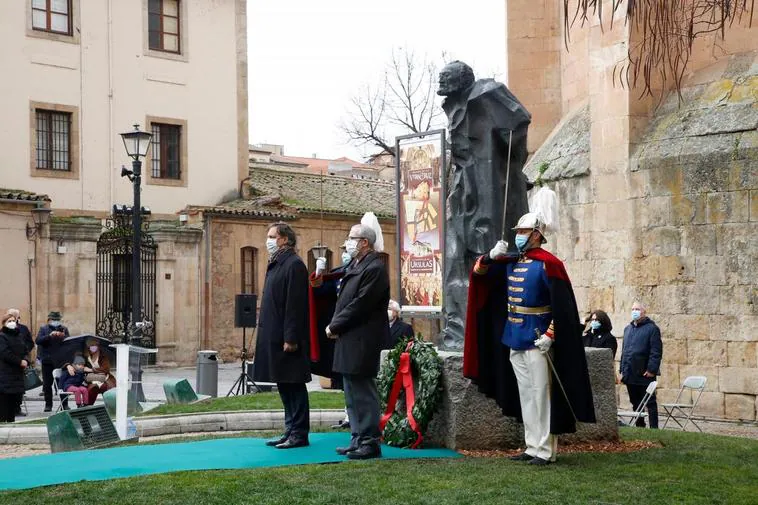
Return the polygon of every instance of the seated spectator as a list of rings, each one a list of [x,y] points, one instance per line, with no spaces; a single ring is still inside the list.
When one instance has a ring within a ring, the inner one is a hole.
[[[85,363],[86,380],[88,389],[88,405],[93,405],[99,395],[116,386],[116,382],[115,378],[111,373],[111,367],[109,359],[105,353],[101,352],[100,341],[96,339],[89,339],[86,343],[86,348],[84,353]]]
[[[73,363],[67,364],[62,367],[64,373],[60,379],[60,389],[66,392],[73,393],[77,406],[82,407],[88,405],[88,391],[85,380],[85,359],[81,356],[75,356]]]
[[[382,346],[383,349],[393,349],[401,339],[408,337],[413,337],[414,334],[412,326],[399,319],[400,305],[395,301],[390,299],[388,306],[388,314],[390,329],[389,341]]]
[[[587,322],[587,327],[583,336],[584,347],[605,348],[611,349],[614,360],[617,350],[617,340],[611,332],[612,326],[610,319],[606,312],[600,310],[596,310],[589,315]]]

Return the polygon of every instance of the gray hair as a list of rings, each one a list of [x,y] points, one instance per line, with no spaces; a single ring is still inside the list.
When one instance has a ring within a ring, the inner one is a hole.
[[[15,318],[19,318],[20,317],[20,313],[19,309],[11,308],[9,308],[6,313],[15,317]]]
[[[399,313],[401,309],[399,303],[394,300],[390,300],[388,304],[388,310],[394,311]]]
[[[648,310],[647,309],[646,305],[641,301],[638,299],[636,300],[634,300],[632,306],[637,305],[644,311]]]
[[[359,236],[367,240],[370,247],[373,248],[376,241],[376,233],[372,228],[362,224],[357,224],[352,227],[360,229]]]

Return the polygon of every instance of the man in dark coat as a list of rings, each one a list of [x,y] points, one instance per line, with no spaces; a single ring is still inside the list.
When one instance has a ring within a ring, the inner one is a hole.
[[[21,323],[20,310],[13,308],[7,309],[7,315],[11,315],[15,317],[19,334],[19,335],[24,343],[26,353],[25,356],[27,362],[31,363],[30,357],[35,345],[30,329],[25,325]],[[16,410],[16,416],[24,416],[27,414],[22,411],[21,405],[23,402],[23,394],[19,400],[19,404]]]
[[[295,252],[296,234],[288,224],[281,222],[270,225],[267,234],[266,247],[270,256],[261,300],[255,356],[254,381],[276,383],[285,410],[285,432],[280,438],[270,441],[266,444],[281,449],[309,446],[309,401],[306,385],[311,379],[308,345],[309,334],[308,319],[308,277],[307,268]]]
[[[66,360],[66,356],[61,356],[61,348],[64,339],[70,336],[68,328],[63,326],[61,313],[57,311],[51,311],[48,315],[48,323],[40,327],[36,341],[38,348],[37,358],[41,361],[42,369],[43,391],[45,403],[44,411],[49,413],[52,409],[52,397],[53,370],[62,366]]]
[[[646,314],[646,308],[641,302],[635,301],[632,306],[631,316],[632,320],[624,330],[624,338],[622,344],[622,353],[620,366],[621,382],[626,385],[630,400],[634,410],[638,408],[646,392],[647,387],[659,374],[663,349],[660,330],[657,326]],[[656,397],[654,393],[648,401],[647,406],[650,428],[658,429],[658,413]],[[640,427],[645,427],[644,418],[638,418],[636,425]]]
[[[381,457],[379,422],[380,418],[379,401],[375,378],[379,369],[379,359],[382,343],[389,339],[389,327],[387,308],[390,296],[389,276],[382,260],[373,249],[377,233],[366,225],[355,225],[351,229],[346,245],[346,250],[353,258],[342,280],[333,318],[326,329],[326,335],[336,340],[333,370],[342,374],[346,402],[352,435],[349,447],[337,448],[337,452],[351,459],[366,459]]]
[[[390,331],[389,336],[389,340],[383,345],[383,349],[392,349],[404,338],[411,338],[415,335],[412,326],[406,323],[399,317],[400,307],[396,301],[390,300],[387,313],[389,318]]]
[[[556,434],[576,432],[576,421],[595,422],[594,408],[577,307],[571,284],[562,262],[540,246],[544,241],[544,224],[538,214],[523,215],[516,227],[516,245],[520,252],[518,256],[508,254],[508,246],[502,240],[486,255],[478,259],[471,274],[464,352],[464,375],[476,383],[484,394],[495,398],[505,415],[516,418],[524,423],[526,451],[513,459],[536,465],[546,465],[556,460]]]
[[[445,232],[446,260],[444,264],[445,316],[444,345],[449,348],[460,349],[464,339],[463,323],[467,305],[468,276],[477,258],[487,252],[501,235],[505,188],[507,183],[508,193],[506,219],[506,239],[513,245],[513,228],[518,218],[528,211],[527,181],[522,169],[527,158],[527,132],[532,116],[505,85],[489,78],[476,80],[472,68],[461,61],[452,61],[440,71],[438,94],[446,97],[442,105],[448,119],[452,167],[448,181],[447,212]],[[506,170],[510,154],[510,171]]]

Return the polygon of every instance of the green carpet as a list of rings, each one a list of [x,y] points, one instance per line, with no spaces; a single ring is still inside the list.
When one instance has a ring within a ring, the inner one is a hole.
[[[93,481],[181,471],[252,468],[351,461],[345,457],[337,455],[334,447],[348,445],[350,436],[346,433],[312,433],[310,437],[310,446],[303,448],[283,450],[265,446],[265,439],[255,438],[232,438],[169,444],[139,445],[97,450],[70,452],[0,460],[0,490],[23,489],[82,481]],[[394,448],[382,445],[383,459],[459,457],[456,452],[446,449],[427,449],[415,450]]]

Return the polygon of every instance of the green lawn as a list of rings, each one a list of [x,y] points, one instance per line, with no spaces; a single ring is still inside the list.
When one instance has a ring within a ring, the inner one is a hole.
[[[64,502],[89,500],[95,492],[100,503],[229,505],[234,504],[329,504],[372,505],[377,503],[446,505],[459,504],[639,504],[755,504],[758,496],[758,440],[666,431],[652,431],[624,428],[621,435],[626,439],[646,439],[660,442],[663,447],[622,454],[559,454],[559,464],[544,468],[536,468],[502,459],[466,458],[455,460],[401,460],[234,471],[190,472],[43,488],[20,492],[0,493],[0,503],[28,503],[58,505]]]
[[[217,398],[187,405],[162,405],[138,416],[168,415],[177,414],[218,412],[225,411],[266,410],[280,410],[284,408],[277,392],[266,392],[249,395]],[[344,394],[340,391],[329,392],[315,391],[309,393],[310,409],[344,409]]]

